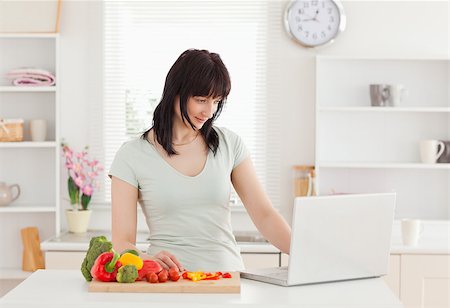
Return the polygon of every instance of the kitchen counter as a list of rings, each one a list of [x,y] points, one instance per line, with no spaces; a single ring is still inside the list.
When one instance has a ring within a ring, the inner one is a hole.
[[[406,246],[402,244],[401,229],[401,225],[400,221],[396,220],[393,226],[391,245],[391,254],[450,254],[450,221],[440,220],[441,221],[423,220],[423,231],[416,246]]]
[[[134,307],[145,304],[154,307],[228,307],[232,305],[243,305],[254,307],[268,306],[275,307],[336,307],[395,308],[403,306],[381,278],[367,279],[302,286],[284,287],[243,279],[241,281],[241,294],[178,294],[124,293],[91,293],[87,292],[88,284],[77,270],[38,270],[17,287],[0,299],[0,307],[5,308],[10,308],[36,306],[37,302],[41,307],[93,307],[97,308],[126,307]]]
[[[391,254],[450,254],[450,221],[423,221],[424,226],[422,235],[417,246],[412,247],[403,245],[401,237],[401,226],[400,221],[396,220],[393,226],[391,245]],[[111,233],[104,231],[93,231],[83,234],[64,233],[57,237],[51,238],[41,243],[41,249],[44,251],[86,251],[91,237],[101,235],[105,235],[111,240]],[[242,253],[279,253],[280,251],[270,243],[262,241],[257,235],[250,233],[248,234],[239,234],[238,237],[243,238],[254,238],[254,241],[248,242],[237,241]],[[143,251],[147,250],[148,242],[147,238],[148,234],[143,232],[137,232],[137,247]]]
[[[51,238],[41,243],[41,250],[46,251],[87,251],[90,239],[95,236],[104,235],[111,241],[111,234],[106,231],[91,231],[83,234],[67,233],[60,234],[60,236]],[[245,239],[250,239],[252,238],[256,241],[248,242],[238,242],[238,246],[242,253],[281,253],[278,249],[269,243],[258,238],[257,235],[243,234],[239,236]],[[136,236],[136,244],[137,248],[143,251],[146,251],[149,244],[147,238],[149,234],[142,232],[138,232]]]

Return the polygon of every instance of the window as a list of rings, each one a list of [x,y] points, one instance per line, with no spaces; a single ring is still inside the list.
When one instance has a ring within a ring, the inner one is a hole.
[[[206,49],[220,54],[231,75],[232,89],[225,107],[216,124],[231,129],[240,135],[249,149],[260,180],[265,187],[274,205],[278,207],[279,193],[279,155],[274,155],[275,151],[277,131],[269,127],[269,122],[266,78],[268,33],[267,18],[269,13],[268,2],[247,1],[166,1],[124,2],[106,1],[104,5],[104,88],[102,112],[103,119],[98,119],[102,140],[94,141],[93,152],[104,161],[106,170],[108,170],[117,150],[124,141],[139,135],[151,125],[153,111],[160,99],[166,75],[172,64],[183,51],[189,48]],[[105,176],[100,193],[94,196],[97,202],[110,202],[110,180]]]

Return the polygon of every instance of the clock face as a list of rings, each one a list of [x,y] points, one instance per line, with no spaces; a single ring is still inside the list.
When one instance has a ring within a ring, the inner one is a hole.
[[[343,31],[345,27],[345,16],[343,12],[343,9],[339,2],[331,0],[296,0],[290,5],[286,13],[286,23],[287,29],[293,37],[303,45],[309,47],[322,45],[334,39],[340,31]]]

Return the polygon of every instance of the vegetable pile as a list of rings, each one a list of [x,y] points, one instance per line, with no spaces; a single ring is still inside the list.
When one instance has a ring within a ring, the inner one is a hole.
[[[126,250],[119,255],[113,248],[112,243],[107,240],[105,236],[98,236],[91,239],[89,247],[81,266],[81,271],[86,281],[92,281],[93,278],[100,281],[107,282],[133,283],[136,281],[146,281],[150,283],[163,283],[169,280],[176,282],[181,278],[193,281],[208,280],[217,280],[221,278],[231,278],[231,273],[213,272],[192,272],[186,271],[181,274],[174,268],[170,268],[167,272],[158,262],[151,260],[142,260],[136,250]]]

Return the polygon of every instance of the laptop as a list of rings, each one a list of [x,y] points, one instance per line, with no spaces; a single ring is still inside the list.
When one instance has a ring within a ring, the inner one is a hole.
[[[288,286],[376,277],[387,275],[390,250],[391,236],[396,199],[396,193],[380,193],[376,194],[358,194],[304,197],[297,197],[294,204],[289,263],[287,267],[247,270],[241,271],[241,277],[284,286]]]

